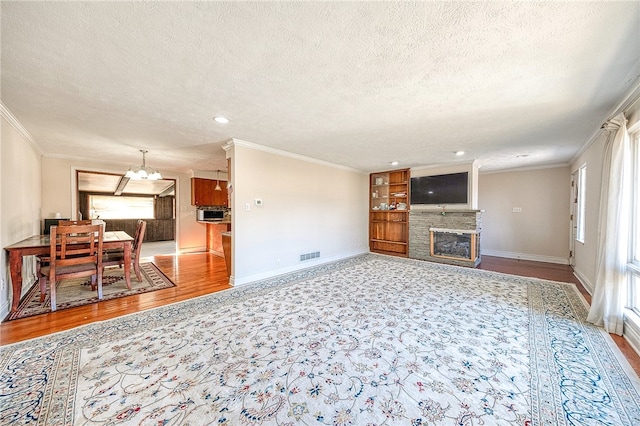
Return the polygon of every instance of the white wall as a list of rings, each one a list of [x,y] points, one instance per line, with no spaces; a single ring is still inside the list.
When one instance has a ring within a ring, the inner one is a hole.
[[[79,159],[44,157],[42,161],[42,174],[44,178],[42,186],[42,218],[53,218],[56,212],[61,213],[62,217],[76,218],[76,199],[75,174],[76,170],[82,170],[115,173],[122,173],[126,172],[126,166],[103,163],[97,163]],[[176,179],[177,188],[176,195],[176,240],[179,252],[203,251],[206,246],[206,235],[204,227],[196,222],[195,207],[191,205],[191,174],[177,173],[172,174],[163,170],[162,173],[165,178]]]
[[[570,174],[568,166],[552,168],[494,173],[479,173],[479,208],[485,210],[482,215],[481,250],[483,254],[520,259],[567,264],[569,256]],[[513,212],[514,207],[523,209],[518,213]]]
[[[9,112],[2,106],[2,117],[0,121],[0,174],[1,178],[0,191],[0,247],[5,247],[39,233],[39,220],[41,213],[41,167],[40,152],[18,128],[22,128],[16,123],[16,128]],[[4,318],[9,312],[11,293],[9,289],[11,284],[6,250],[1,250],[0,259],[0,319]]]
[[[237,140],[232,142],[232,210],[233,282],[237,285],[361,253],[368,252],[368,174],[273,150]],[[320,251],[320,258],[301,262],[299,256],[303,253]],[[255,199],[262,199],[263,206],[256,206]]]

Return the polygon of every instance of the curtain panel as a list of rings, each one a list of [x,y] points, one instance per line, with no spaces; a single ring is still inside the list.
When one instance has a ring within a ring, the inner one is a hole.
[[[627,120],[622,112],[605,124],[605,129],[610,132],[605,148],[600,202],[596,267],[596,278],[590,311],[587,320],[599,326],[603,326],[607,332],[623,335],[624,310],[628,296],[627,266],[629,254],[629,245],[630,231],[633,166],[631,152],[631,142],[626,126]]]

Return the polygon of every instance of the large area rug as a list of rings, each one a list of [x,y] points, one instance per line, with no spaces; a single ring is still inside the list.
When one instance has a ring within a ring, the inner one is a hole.
[[[0,424],[77,425],[221,425],[325,425],[640,425],[638,380],[606,332],[585,322],[588,307],[574,285],[369,254],[289,275],[34,340],[0,348]]]
[[[173,282],[168,278],[151,262],[140,263],[142,282],[138,282],[133,269],[131,271],[131,281],[132,289],[128,290],[124,277],[124,269],[117,266],[105,268],[103,279],[103,300],[108,300],[136,294],[144,293],[175,286]],[[57,311],[98,302],[97,290],[91,290],[90,281],[85,278],[62,280],[56,289]],[[44,301],[40,303],[40,286],[36,283],[23,298],[16,312],[6,317],[5,321],[51,312],[50,300],[48,291]]]

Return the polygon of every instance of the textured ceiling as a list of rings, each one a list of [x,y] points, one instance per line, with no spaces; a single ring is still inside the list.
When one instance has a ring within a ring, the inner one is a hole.
[[[640,2],[285,2],[1,2],[1,100],[32,136],[45,155],[77,157],[129,165],[140,163],[139,149],[148,149],[147,163],[163,170],[225,170],[223,143],[231,137],[365,171],[389,169],[392,159],[402,168],[477,160],[484,170],[567,163],[597,131],[599,126],[640,79]],[[211,120],[218,114],[232,120],[224,126]],[[455,150],[465,150],[465,156],[454,157]]]

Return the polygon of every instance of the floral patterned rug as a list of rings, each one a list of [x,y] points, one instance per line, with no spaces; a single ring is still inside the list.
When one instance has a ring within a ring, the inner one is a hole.
[[[172,287],[176,285],[168,278],[151,262],[141,262],[140,266],[142,281],[138,282],[135,272],[131,268],[131,290],[127,289],[124,274],[124,269],[117,266],[105,268],[103,279],[103,301]],[[90,280],[86,278],[63,280],[56,289],[57,310],[65,309],[99,302],[97,291],[91,289]],[[4,321],[8,321],[51,312],[49,292],[41,303],[39,286],[36,282],[21,301],[16,312],[9,314]]]
[[[263,425],[594,425],[640,425],[639,381],[606,333],[585,322],[588,307],[574,285],[372,254],[368,254],[180,303],[0,348],[0,424]]]

